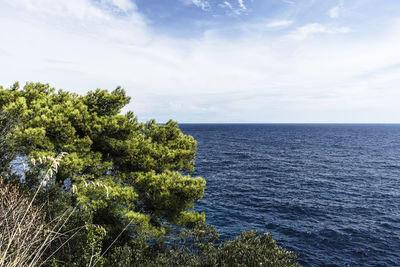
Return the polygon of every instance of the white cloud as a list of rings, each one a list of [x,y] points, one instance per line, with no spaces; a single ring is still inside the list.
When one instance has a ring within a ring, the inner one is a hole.
[[[322,25],[318,23],[312,23],[304,25],[298,28],[288,36],[292,37],[291,38],[298,40],[303,40],[310,36],[314,34],[323,33],[332,33],[330,34],[339,33],[347,33],[351,31],[351,29],[347,27],[329,27]]]
[[[238,1],[235,7],[232,3],[228,2],[230,1],[225,1],[217,6],[224,8],[228,8],[229,10],[227,13],[227,15],[240,15],[246,12],[247,10],[247,8],[244,3],[243,0],[238,0]]]
[[[199,7],[204,10],[209,10],[211,8],[209,3],[207,2],[209,1],[201,0],[192,0],[193,4],[197,6],[198,7]]]
[[[231,10],[233,10],[233,6],[229,3],[231,2],[226,1],[225,0],[221,6],[222,7],[227,7]]]
[[[293,24],[293,21],[291,20],[274,20],[276,21],[272,21],[266,24],[267,27],[270,28],[280,28],[287,27]]]
[[[204,0],[179,0],[186,5],[190,5],[192,4],[200,8],[205,11],[209,11],[211,8],[211,7],[208,1]]]
[[[329,17],[332,18],[337,18],[339,15],[340,10],[340,6],[334,6],[336,7],[332,7],[328,12]]]
[[[0,84],[7,86],[16,81],[35,81],[48,82],[55,87],[82,93],[95,88],[112,89],[121,84],[133,99],[129,107],[144,121],[154,117],[161,122],[171,118],[183,122],[366,122],[399,122],[400,68],[396,67],[399,63],[400,23],[396,22],[387,25],[386,31],[380,31],[379,38],[370,35],[355,38],[348,34],[335,38],[305,38],[313,34],[330,34],[347,32],[351,29],[317,24],[308,24],[297,29],[293,34],[303,41],[274,34],[270,35],[254,31],[234,40],[211,35],[195,39],[177,39],[152,33],[143,18],[134,7],[124,16],[116,16],[102,5],[86,1],[37,0],[34,6],[31,1],[16,0],[0,3],[0,36],[4,37],[0,43]]]
[[[287,4],[292,4],[290,5],[295,4],[295,2],[290,0],[283,0],[281,1]]]
[[[131,11],[136,8],[135,4],[130,0],[111,0],[113,4],[113,5],[117,7],[125,12],[127,12]]]
[[[25,12],[40,14],[48,16],[63,18],[67,17],[71,17],[79,19],[103,19],[109,17],[109,15],[92,5],[89,0],[69,0],[71,1],[43,0],[32,1],[26,0],[5,0],[4,5],[15,8],[16,14],[20,13]]]
[[[238,0],[238,3],[240,7],[242,10],[246,10],[247,9],[245,5],[243,0]]]

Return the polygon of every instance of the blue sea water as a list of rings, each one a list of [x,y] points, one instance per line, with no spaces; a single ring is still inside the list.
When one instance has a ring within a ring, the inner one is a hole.
[[[196,205],[195,209],[206,212],[207,222],[215,226],[220,234],[222,240],[235,238],[243,230],[257,229],[262,232],[269,231],[280,245],[295,252],[299,256],[298,261],[305,266],[400,266],[400,125],[280,124],[180,124],[181,130],[186,134],[192,135],[198,142],[198,149],[195,166],[196,170],[192,175],[204,177],[207,181],[204,197]]]

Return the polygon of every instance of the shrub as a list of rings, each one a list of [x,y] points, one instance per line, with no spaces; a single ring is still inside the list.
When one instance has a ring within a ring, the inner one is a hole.
[[[261,235],[256,231],[247,231],[241,233],[240,237],[234,240],[225,242],[218,247],[217,260],[217,266],[235,267],[236,266],[268,266],[272,267],[299,266],[295,261],[296,256],[292,253],[278,246],[269,232]]]
[[[13,140],[12,132],[16,125],[16,121],[11,118],[9,114],[0,109],[0,166],[0,174],[4,172],[10,171],[9,164],[16,156],[14,138]]]
[[[242,232],[240,236],[236,239],[223,242],[217,246],[218,240],[218,235],[214,227],[208,225],[203,223],[198,223],[191,229],[185,229],[176,234],[172,235],[163,242],[158,242],[150,247],[142,247],[140,257],[136,255],[133,249],[128,247],[121,247],[114,249],[110,256],[108,266],[141,266],[156,267],[160,266],[179,267],[183,266],[188,267],[210,267],[219,266],[223,267],[256,266],[283,267],[296,267],[301,266],[295,261],[296,257],[295,254],[278,246],[269,232],[262,235],[255,231],[250,231]]]
[[[20,90],[17,82],[11,89],[0,89],[0,108],[10,116],[20,118],[20,124],[14,133],[19,154],[26,157],[36,157],[38,161],[32,161],[23,179],[7,179],[20,184],[19,188],[31,193],[32,201],[17,202],[17,216],[12,229],[16,233],[5,237],[1,262],[17,262],[27,266],[51,259],[54,265],[83,266],[252,266],[296,266],[293,254],[277,246],[269,234],[261,235],[255,232],[244,232],[238,239],[221,243],[217,248],[218,236],[215,229],[205,224],[205,214],[194,211],[194,203],[203,197],[205,179],[182,174],[194,170],[194,161],[197,144],[193,137],[184,135],[175,121],[169,121],[164,125],[159,125],[153,120],[140,124],[131,111],[121,116],[120,111],[131,100],[120,86],[113,91],[99,90],[91,91],[83,96],[51,88],[48,84],[28,83]],[[0,168],[6,166],[13,157],[10,133],[11,122],[7,114],[0,118],[0,143],[5,145],[0,158],[5,159]],[[33,244],[25,250],[18,245],[18,233],[23,230],[27,232],[36,230],[27,236],[38,238],[23,240]],[[62,151],[69,152],[58,173],[59,158],[51,158]],[[49,169],[45,174],[36,166],[36,162],[48,164]],[[32,206],[33,202],[45,211],[47,224],[43,224],[44,215]],[[73,210],[59,226],[58,218],[65,218],[65,211]],[[4,234],[8,231],[9,219],[5,219]],[[18,191],[6,191],[10,198]],[[54,250],[47,249],[51,243]],[[12,213],[5,211],[4,216]],[[64,233],[58,236],[62,228]],[[35,256],[27,257],[31,252]],[[6,211],[8,204],[3,204]]]

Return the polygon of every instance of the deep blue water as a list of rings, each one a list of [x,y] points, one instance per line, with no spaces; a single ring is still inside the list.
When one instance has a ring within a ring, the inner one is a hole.
[[[195,171],[192,175],[204,177],[207,181],[206,191],[202,200],[196,205],[195,209],[206,212],[207,222],[215,226],[221,235],[222,240],[234,238],[243,230],[256,229],[263,232],[269,231],[280,245],[295,252],[299,256],[298,261],[306,266],[400,266],[400,125],[270,124],[180,124],[182,131],[186,134],[192,135],[198,142],[198,152],[196,158]]]

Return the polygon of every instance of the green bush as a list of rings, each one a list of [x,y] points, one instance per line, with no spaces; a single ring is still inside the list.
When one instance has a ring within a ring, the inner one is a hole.
[[[10,168],[9,163],[14,159],[16,155],[14,137],[13,139],[12,133],[16,126],[16,120],[11,117],[4,110],[0,109],[0,174],[5,174],[10,172]]]
[[[261,236],[254,232],[246,232],[236,239],[218,244],[218,236],[215,229],[205,224],[205,215],[194,210],[194,203],[203,197],[205,185],[205,179],[183,174],[194,170],[194,161],[197,144],[193,137],[184,135],[175,121],[169,121],[164,125],[159,125],[153,120],[140,124],[132,112],[121,115],[121,110],[131,100],[120,86],[111,92],[98,89],[83,96],[52,88],[48,84],[28,83],[21,89],[17,83],[7,90],[0,87],[0,108],[6,115],[0,116],[0,142],[11,144],[9,135],[2,132],[11,132],[7,118],[19,118],[19,126],[15,128],[13,136],[19,155],[38,160],[40,164],[47,165],[46,160],[62,152],[68,153],[44,185],[40,182],[43,174],[35,161],[31,160],[23,179],[13,179],[25,192],[35,194],[35,204],[42,206],[49,224],[66,211],[74,210],[63,226],[65,234],[53,242],[55,250],[48,250],[46,256],[53,259],[53,265],[66,266],[256,266],[260,264],[270,266],[295,266],[294,255],[277,246],[269,234]],[[11,156],[1,156],[3,167],[13,158],[12,149],[5,146],[2,152]]]
[[[153,246],[141,249],[141,258],[133,254],[132,250],[127,247],[115,249],[111,256],[113,260],[108,266],[147,266],[151,267],[162,266],[188,266],[203,267],[224,266],[228,267],[233,266],[249,266],[292,267],[301,266],[295,262],[296,256],[292,253],[278,246],[269,233],[266,233],[262,235],[255,231],[242,232],[240,236],[236,239],[223,242],[217,246],[218,240],[218,235],[214,228],[206,224],[196,224],[192,229],[184,229],[178,234],[172,236],[163,242],[159,242]]]

